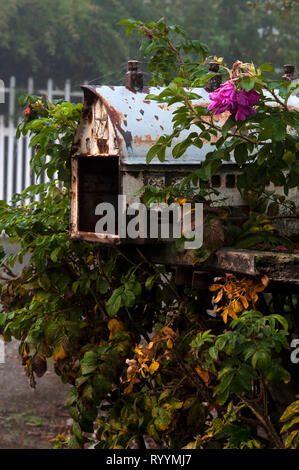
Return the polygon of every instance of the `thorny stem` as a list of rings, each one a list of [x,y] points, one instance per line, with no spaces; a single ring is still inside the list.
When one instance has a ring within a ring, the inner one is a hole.
[[[179,51],[171,42],[171,41],[167,38],[166,42],[170,50],[175,53],[176,56],[178,61],[180,64],[184,64]],[[154,31],[144,26],[143,25],[140,29],[148,38],[148,39],[152,40],[155,36],[156,39],[160,39],[159,34],[156,37]]]
[[[264,85],[265,89],[272,95],[277,103],[281,105],[284,109],[288,111],[289,110],[287,104],[286,104],[282,101],[278,97],[273,90],[272,90],[266,85]]]
[[[185,307],[185,300],[184,298],[176,288],[176,286],[171,283],[167,277],[156,268],[155,264],[150,261],[137,247],[136,249],[139,254],[145,261],[147,263],[160,275],[161,275],[166,282],[170,289],[173,293],[176,296],[174,297],[181,300]],[[172,317],[167,324],[168,325],[172,323],[175,319],[181,315],[181,311],[180,311]],[[198,320],[198,326],[203,327],[202,321]],[[183,314],[186,316],[186,313]]]
[[[104,269],[103,264],[101,257],[99,253],[98,254],[97,252],[96,257],[98,264],[101,275],[103,276],[109,285],[111,290],[113,291],[113,286],[111,282],[111,281],[106,274]]]
[[[197,375],[189,365],[188,366],[175,348],[174,347],[173,352],[175,357],[179,364],[179,365],[184,372],[187,378],[195,387],[204,400],[208,403],[218,411],[220,411],[220,408],[215,402],[211,396],[206,386],[200,377],[197,376]]]
[[[222,132],[222,128],[216,125],[212,119],[209,123],[208,123],[201,118],[194,110],[193,106],[192,105],[187,98],[186,100],[185,98],[185,104],[189,109],[196,117],[196,119],[199,119],[202,124],[207,125],[207,124],[212,128],[216,130],[221,133]],[[259,141],[255,139],[252,139],[238,132],[239,133],[234,133],[228,132],[227,136],[234,137],[238,137],[246,141],[255,145],[270,145],[270,143],[269,142]]]
[[[171,50],[176,54],[178,61],[180,64],[184,64],[184,63],[179,52],[172,43],[168,40],[167,42],[168,46],[170,49]]]
[[[13,272],[9,267],[7,264],[4,264],[2,268],[3,268],[3,269],[9,276],[13,278],[17,278],[18,276],[17,274],[13,273]]]
[[[183,300],[179,292],[173,287],[172,283],[170,283],[169,279],[164,274],[157,270],[156,266],[148,259],[146,257],[141,251],[139,248],[135,248],[138,253],[142,258],[148,264],[157,272],[158,271],[159,273],[163,278],[166,282],[173,293],[176,297],[181,299],[182,300]]]
[[[284,445],[281,439],[277,433],[273,425],[268,416],[260,406],[256,403],[244,397],[238,396],[238,397],[243,403],[247,405],[247,406],[257,418],[267,433],[269,438],[276,448],[284,448]]]

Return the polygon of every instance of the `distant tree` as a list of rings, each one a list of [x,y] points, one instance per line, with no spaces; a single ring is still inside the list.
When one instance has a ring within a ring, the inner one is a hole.
[[[71,78],[74,84],[97,78],[98,83],[106,82],[117,84],[123,82],[126,61],[130,58],[138,58],[139,38],[137,34],[124,39],[121,28],[116,24],[120,19],[131,17],[140,20],[158,19],[163,16],[171,23],[180,23],[190,36],[209,44],[212,53],[218,56],[224,56],[227,63],[233,63],[236,57],[250,59],[257,63],[271,62],[276,68],[281,70],[283,64],[289,62],[298,62],[298,38],[296,27],[299,9],[292,0],[267,1],[253,2],[256,8],[249,8],[247,0],[219,0],[211,2],[204,0],[188,0],[182,8],[182,2],[177,0],[81,0],[80,2],[73,0],[0,0],[1,15],[0,20],[0,42],[1,78],[5,80],[11,75],[17,75],[19,84],[25,82],[28,76],[32,75],[43,84],[47,77],[51,76],[57,81]],[[284,10],[283,16],[276,13]],[[292,5],[291,15],[287,12]],[[270,6],[275,3],[276,9]]]
[[[99,1],[85,0],[78,1],[72,0],[45,0],[41,2],[37,0],[0,0],[0,6],[2,14],[0,20],[0,54],[1,62],[6,65],[1,71],[3,79],[12,74],[17,74],[21,79],[33,74],[42,80],[50,75],[57,79],[72,78],[74,82],[103,76],[110,71],[112,81],[118,80],[119,76],[114,74],[117,70],[130,56],[130,46],[135,40],[123,40],[121,28],[117,26],[117,21],[124,16],[133,15],[142,16],[142,9],[128,1],[110,0]]]
[[[248,0],[220,0],[209,2],[202,0],[188,0],[183,8],[180,0],[167,1],[151,0],[152,8],[156,14],[160,9],[160,17],[162,13],[169,22],[179,22],[187,32],[190,37],[199,38],[208,44],[212,53],[224,57],[227,63],[233,63],[236,58],[250,59],[257,64],[271,62],[276,69],[282,69],[283,63],[298,62],[299,43],[297,29],[299,14],[298,2],[290,0],[280,0],[273,2],[258,2],[259,8],[250,8]],[[277,14],[284,5],[285,16]],[[276,8],[270,9],[270,3],[276,4]],[[286,5],[290,7],[292,3],[292,10],[286,10]],[[147,4],[150,0],[144,0]]]
[[[248,1],[248,6],[253,8],[256,9],[263,9],[267,11],[277,11],[282,15],[289,14],[287,13],[292,13],[298,4],[297,0],[255,0],[251,1]]]

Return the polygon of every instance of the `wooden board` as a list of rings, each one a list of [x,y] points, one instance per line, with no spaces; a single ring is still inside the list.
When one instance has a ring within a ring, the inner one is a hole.
[[[176,266],[192,267],[196,270],[211,272],[228,272],[253,276],[264,274],[268,276],[271,281],[299,285],[299,254],[271,252],[267,251],[259,251],[230,248],[224,248],[220,249],[206,261],[202,263],[193,264],[193,254],[190,249],[184,253],[173,253],[170,247],[160,246],[156,245],[154,250],[149,247],[142,247],[143,254],[151,261],[155,263]]]

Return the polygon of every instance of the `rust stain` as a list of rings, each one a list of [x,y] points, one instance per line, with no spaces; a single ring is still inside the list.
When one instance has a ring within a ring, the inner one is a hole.
[[[147,104],[151,104],[151,101],[149,100],[143,100],[143,102]]]
[[[109,147],[107,143],[107,139],[97,139],[97,144],[99,151],[100,155],[109,153]]]
[[[114,125],[119,124],[121,124],[124,120],[124,115],[108,103],[106,101],[105,103],[107,110],[108,113],[111,120]]]
[[[156,142],[157,138],[156,139],[152,139],[152,138],[148,133],[147,135],[140,137],[142,136],[135,136],[133,140],[134,144],[137,146],[141,146],[145,144],[151,145],[152,144]]]
[[[142,109],[140,109],[140,112],[143,116],[144,114],[144,110]]]
[[[163,110],[168,110],[168,106],[165,104],[159,104],[159,107]]]
[[[137,120],[138,122],[142,121],[142,118],[136,118],[136,122]]]
[[[93,122],[92,121],[93,116],[92,109],[92,108],[88,106],[87,108],[86,106],[86,108],[82,110],[82,116],[84,120],[88,120],[89,123]]]
[[[156,115],[154,116],[156,120],[159,120],[159,117]]]

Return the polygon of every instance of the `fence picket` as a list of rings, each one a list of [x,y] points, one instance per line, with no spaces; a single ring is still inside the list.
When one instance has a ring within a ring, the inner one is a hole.
[[[4,189],[4,180],[5,176],[4,174],[5,166],[5,162],[4,141],[4,131],[3,133],[4,127],[4,116],[0,116],[0,200],[2,200],[5,198]]]
[[[15,114],[15,95],[16,81],[15,77],[11,77],[10,79],[9,94],[9,119],[13,117]]]
[[[20,193],[37,179],[30,173],[30,160],[32,155],[33,149],[29,147],[30,138],[22,136],[17,141],[15,136],[17,128],[16,97],[16,81],[15,77],[10,77],[9,86],[4,88],[3,94],[6,99],[4,102],[8,102],[8,116],[6,117],[0,106],[0,200],[11,201],[14,192]],[[71,81],[67,78],[63,89],[54,88],[53,80],[50,77],[47,81],[45,90],[35,89],[33,77],[29,77],[27,83],[27,94],[46,94],[50,101],[56,98],[63,98],[67,101],[83,99],[83,93],[78,90],[72,90],[71,85]],[[45,174],[38,179],[38,182],[49,181],[49,177]],[[47,161],[50,161],[48,156]]]
[[[8,142],[8,153],[7,157],[6,182],[6,194],[7,202],[10,202],[11,199],[13,194],[14,176],[14,155],[15,133],[15,129],[13,121],[10,119],[9,123]]]
[[[23,151],[24,137],[21,135],[17,142],[17,154],[16,167],[16,185],[15,192],[17,193],[21,193],[23,189]]]

